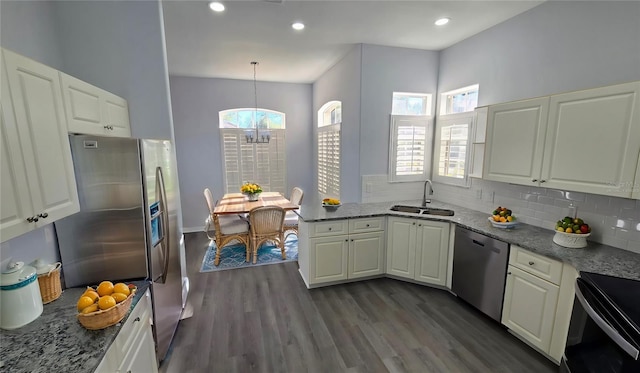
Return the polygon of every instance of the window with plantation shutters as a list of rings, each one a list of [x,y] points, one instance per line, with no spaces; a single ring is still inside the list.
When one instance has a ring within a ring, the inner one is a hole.
[[[285,134],[285,117],[284,113],[263,109],[234,109],[220,112],[220,134],[224,172],[225,193],[235,193],[240,191],[241,185],[247,182],[258,183],[264,191],[286,193]],[[259,128],[268,130],[270,138],[269,143],[247,143],[246,136],[248,130],[255,129],[257,124]]]
[[[391,115],[390,133],[389,168],[389,181],[393,182],[414,181],[425,180],[430,173],[429,150],[429,134],[431,126],[431,121],[430,117],[422,116]]]
[[[473,121],[473,113],[463,113],[461,114],[455,114],[439,117],[436,126],[434,164],[435,170],[433,179],[438,182],[455,185],[464,186],[468,183],[468,176],[469,142],[469,136]]]
[[[244,130],[235,129],[221,129],[222,147],[225,176],[225,193],[232,193],[239,192],[241,185],[246,182],[251,182],[259,184],[265,192],[272,191],[286,193],[285,137],[285,130],[270,130],[270,143],[255,144],[246,142]]]
[[[341,101],[331,101],[323,105],[318,112],[318,135],[317,139],[318,143],[318,190],[321,195],[336,198],[340,198],[340,135],[342,115]]]
[[[319,128],[318,133],[318,186],[319,192],[325,195],[339,196],[340,194],[340,124],[333,124],[335,125],[326,126]]]

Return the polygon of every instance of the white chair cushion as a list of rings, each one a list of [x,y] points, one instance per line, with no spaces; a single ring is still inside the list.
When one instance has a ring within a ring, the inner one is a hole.
[[[249,224],[245,221],[241,219],[236,215],[230,216],[219,216],[221,234],[225,235],[229,235],[231,234],[249,232]]]
[[[298,223],[299,216],[294,212],[292,211],[287,211],[285,215],[284,225],[297,225]]]

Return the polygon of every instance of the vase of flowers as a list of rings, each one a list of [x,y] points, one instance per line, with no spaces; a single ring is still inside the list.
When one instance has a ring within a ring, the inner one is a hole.
[[[254,183],[246,182],[248,183],[243,184],[240,189],[242,194],[246,195],[249,201],[257,201],[259,198],[260,194],[262,191],[262,189],[258,184]]]

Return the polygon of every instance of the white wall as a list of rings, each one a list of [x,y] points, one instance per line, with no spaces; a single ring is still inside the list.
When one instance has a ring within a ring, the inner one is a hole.
[[[311,191],[317,196],[317,150],[317,111],[327,102],[336,100],[342,102],[341,147],[341,172],[340,189],[342,202],[360,202],[360,156],[361,90],[361,75],[362,45],[357,45],[341,60],[318,79],[313,85],[313,147],[313,164],[312,169],[315,190]]]
[[[545,3],[446,49],[441,52],[438,91],[443,92],[477,83],[480,85],[479,106],[631,81],[640,80],[640,1],[553,1]]]
[[[223,110],[255,106],[253,81],[170,76],[175,130],[176,144],[185,231],[201,230],[208,214],[203,193],[204,188],[210,188],[216,200],[224,195],[223,168],[218,123],[218,113]],[[284,112],[286,116],[286,158],[288,191],[299,185],[306,193],[313,186],[311,153],[312,141],[312,131],[311,84],[274,83],[257,81],[258,107]]]
[[[118,95],[128,100],[132,137],[172,139],[172,129],[168,80],[160,3],[156,1],[56,1],[56,10],[60,41],[64,62],[64,72]]]
[[[2,47],[28,57],[59,70],[63,68],[63,61],[60,49],[58,33],[56,21],[53,16],[55,11],[54,1],[19,1],[1,0],[0,5],[0,35]]]
[[[636,80],[640,80],[640,2],[620,2],[616,1],[594,2],[548,2],[442,51],[441,55],[438,91],[442,92],[476,83],[480,84],[479,105],[484,105],[601,86]],[[590,240],[640,253],[640,201],[559,190],[505,184],[474,179],[469,189],[436,184],[434,198],[488,212],[500,205],[508,205],[523,222],[553,230],[555,221],[566,214],[564,208],[573,202],[578,208],[578,214],[594,227]]]

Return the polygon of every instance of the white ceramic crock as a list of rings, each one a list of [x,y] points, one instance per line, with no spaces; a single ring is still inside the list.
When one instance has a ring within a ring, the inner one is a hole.
[[[0,328],[9,330],[19,328],[35,320],[42,314],[43,306],[40,290],[37,280],[36,268],[29,266],[25,266],[23,262],[11,262],[0,276]]]

